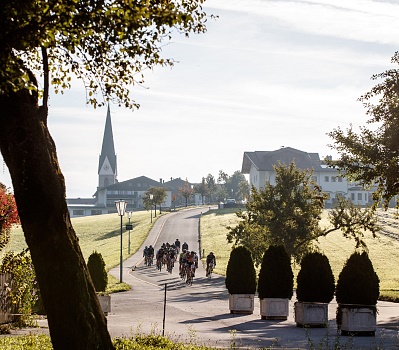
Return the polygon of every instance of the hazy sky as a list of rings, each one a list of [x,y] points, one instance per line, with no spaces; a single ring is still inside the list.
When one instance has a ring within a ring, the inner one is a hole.
[[[178,61],[174,68],[159,68],[146,72],[146,86],[132,88],[132,94],[142,108],[133,112],[110,104],[118,166],[118,180],[122,181],[144,175],[156,180],[180,177],[196,183],[209,173],[217,177],[220,169],[229,174],[241,169],[243,152],[274,150],[287,145],[308,152],[318,152],[321,157],[335,154],[328,146],[332,141],[326,134],[339,126],[345,129],[352,123],[355,127],[366,123],[367,118],[361,103],[356,100],[374,85],[371,76],[392,67],[390,59],[399,48],[399,1],[365,0],[286,1],[282,0],[208,0],[204,7],[207,13],[220,16],[216,21],[209,20],[207,34],[191,35],[188,39],[181,35],[174,36],[172,43],[164,47],[164,55]],[[59,161],[66,180],[68,197],[90,197],[95,193],[98,180],[97,172],[107,108],[94,109],[86,105],[85,92],[79,82],[63,95],[50,95],[49,127],[57,146]],[[2,166],[0,181],[11,187],[7,169]]]

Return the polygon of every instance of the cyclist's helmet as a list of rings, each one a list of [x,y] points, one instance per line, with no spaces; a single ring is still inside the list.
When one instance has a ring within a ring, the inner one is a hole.
[[[214,255],[214,253],[212,252],[210,252],[210,255]]]

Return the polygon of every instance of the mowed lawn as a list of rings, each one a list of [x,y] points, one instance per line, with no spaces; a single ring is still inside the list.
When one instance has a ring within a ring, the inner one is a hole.
[[[365,241],[369,250],[369,255],[375,269],[380,279],[380,289],[381,299],[399,301],[399,241],[380,234],[376,238],[372,238],[371,233],[365,233]],[[208,212],[204,213],[201,219],[201,235],[202,247],[207,255],[210,250],[214,252],[217,258],[217,265],[215,272],[224,275],[226,270],[228,260],[232,244],[227,243],[226,236],[228,231],[227,226],[235,226],[238,219],[235,214],[236,209],[225,209],[219,210],[215,209]],[[336,280],[346,261],[355,249],[355,243],[353,239],[348,239],[343,237],[340,231],[337,231],[319,239],[318,246],[323,253],[328,257]],[[327,212],[325,211],[321,224],[325,226],[328,224],[327,217]],[[293,264],[294,274],[298,274],[299,266]]]

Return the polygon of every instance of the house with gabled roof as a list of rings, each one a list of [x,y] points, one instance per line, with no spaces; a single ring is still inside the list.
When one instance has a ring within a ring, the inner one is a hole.
[[[367,190],[350,182],[344,177],[339,174],[337,170],[329,167],[321,160],[318,153],[309,153],[289,147],[284,147],[273,151],[264,151],[244,152],[241,172],[249,175],[249,184],[259,190],[265,186],[267,181],[273,186],[276,182],[276,174],[274,170],[274,166],[280,164],[288,165],[292,162],[295,162],[297,168],[302,170],[309,169],[313,170],[313,179],[322,189],[329,196],[325,203],[327,207],[333,205],[337,196],[343,196],[352,200],[353,203],[364,206],[372,202],[372,190]]]

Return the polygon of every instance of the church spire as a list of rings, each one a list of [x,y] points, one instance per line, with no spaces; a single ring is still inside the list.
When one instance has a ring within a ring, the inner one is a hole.
[[[112,128],[110,110],[109,104],[108,106],[106,121],[104,131],[102,147],[101,153],[99,157],[98,173],[99,177],[99,187],[106,187],[117,182],[117,165],[114,144]]]

